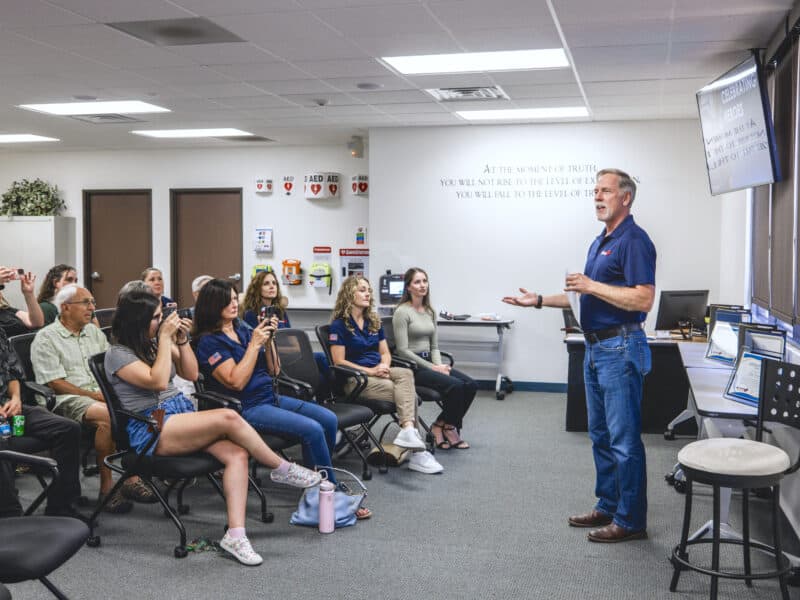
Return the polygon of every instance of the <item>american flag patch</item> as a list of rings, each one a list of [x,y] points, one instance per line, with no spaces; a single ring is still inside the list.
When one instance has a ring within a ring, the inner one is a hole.
[[[208,358],[208,364],[211,366],[215,365],[216,363],[220,361],[222,357],[220,353],[218,351]]]
[[[329,338],[328,338],[330,342],[334,342],[338,341],[338,335],[335,333],[329,333]]]

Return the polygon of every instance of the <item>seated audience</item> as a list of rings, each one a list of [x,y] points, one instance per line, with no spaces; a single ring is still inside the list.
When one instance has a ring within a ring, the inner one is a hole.
[[[251,455],[260,463],[273,469],[270,476],[273,481],[303,488],[320,484],[320,475],[301,466],[285,461],[271,450],[256,431],[233,410],[219,409],[197,412],[187,398],[175,389],[172,381],[176,372],[186,379],[196,380],[198,375],[197,361],[188,343],[191,320],[180,318],[175,311],[163,320],[161,304],[153,294],[134,291],[120,298],[112,325],[113,344],[105,355],[105,370],[123,408],[149,417],[157,409],[163,410],[163,425],[157,440],[147,452],[170,457],[205,450],[224,464],[223,486],[227,507],[227,522],[229,527],[219,545],[242,563],[248,565],[260,565],[263,559],[255,552],[246,536],[245,523],[248,483],[248,460]],[[139,452],[144,452],[153,435],[146,423],[130,419],[127,428],[132,447]]]
[[[149,267],[141,273],[141,281],[148,285],[151,288],[153,295],[160,299],[162,307],[175,304],[173,299],[163,295],[164,285],[162,272],[158,269],[153,267]]]
[[[200,275],[193,280],[191,286],[193,299],[196,304],[200,291],[213,277],[209,275]],[[189,308],[192,318],[194,318],[195,306]]]
[[[77,273],[74,267],[62,263],[51,268],[46,275],[42,283],[37,300],[44,316],[44,325],[47,325],[55,321],[58,316],[58,309],[54,303],[54,299],[57,293],[66,285],[73,284],[77,284]]]
[[[49,515],[71,516],[81,518],[72,506],[80,496],[79,463],[80,426],[73,421],[56,415],[41,407],[21,404],[21,382],[24,378],[24,372],[15,353],[11,348],[5,333],[0,328],[0,414],[10,421],[16,415],[25,416],[24,435],[45,442],[58,466],[59,476],[49,490],[45,512]],[[1,461],[0,466],[0,517],[21,516],[22,508],[17,496],[14,480],[14,465],[9,461]]]
[[[443,449],[467,449],[470,445],[460,437],[463,418],[473,401],[477,391],[477,385],[472,378],[442,363],[438,345],[436,314],[430,303],[430,292],[427,273],[419,268],[412,268],[406,271],[404,278],[404,291],[400,303],[394,312],[392,321],[395,338],[396,352],[401,358],[412,361],[420,367],[414,374],[415,384],[439,391],[443,401],[443,409],[431,428],[437,447]]]
[[[280,364],[273,336],[278,326],[277,316],[263,320],[252,330],[238,320],[238,295],[232,283],[213,278],[201,291],[197,302],[193,333],[197,341],[197,357],[208,387],[236,397],[242,404],[242,417],[259,432],[290,436],[301,440],[304,464],[310,468],[331,466],[330,453],[336,440],[337,420],[335,413],[320,405],[275,393],[271,374],[278,375]],[[362,509],[356,517],[367,518],[370,514],[368,509]],[[336,483],[334,471],[327,470],[328,479]]]
[[[424,473],[439,473],[444,469],[429,452],[425,451],[425,445],[416,427],[416,395],[412,370],[391,366],[391,356],[380,320],[374,309],[374,299],[369,281],[362,277],[352,276],[343,281],[338,294],[330,328],[329,341],[332,360],[334,364],[361,371],[368,376],[368,383],[361,395],[366,398],[394,402],[401,429],[394,441],[395,445],[416,450],[409,460],[409,468]],[[347,390],[352,390],[357,383],[351,378],[347,383]]]
[[[26,303],[27,310],[22,310],[11,306],[0,291],[0,326],[5,332],[8,337],[21,334],[27,333],[44,325],[44,316],[34,294],[35,275],[31,273],[19,273],[16,269],[0,266],[0,290],[4,288],[7,282],[18,279],[20,283],[20,288]]]
[[[100,478],[100,501],[114,486],[111,471],[102,461],[115,451],[108,409],[103,396],[88,366],[88,357],[107,350],[109,345],[103,332],[91,322],[95,302],[88,290],[71,284],[62,288],[54,298],[60,312],[58,319],[38,332],[31,346],[31,359],[37,382],[47,385],[57,393],[54,413],[95,428],[94,442]],[[105,504],[104,510],[113,513],[122,513],[130,511],[133,505],[124,498],[141,502],[156,502],[155,495],[137,478],[132,478],[126,482],[118,493]]]

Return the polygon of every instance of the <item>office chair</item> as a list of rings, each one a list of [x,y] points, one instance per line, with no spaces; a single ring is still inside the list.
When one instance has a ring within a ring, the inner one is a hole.
[[[116,311],[116,307],[109,308],[97,309],[94,311],[94,315],[101,329],[112,326],[111,325]]]
[[[213,474],[224,468],[223,464],[205,451],[179,456],[165,456],[138,454],[130,446],[127,430],[128,419],[135,419],[146,422],[153,428],[154,434],[151,445],[157,442],[158,425],[155,420],[123,409],[118,397],[106,376],[104,366],[105,352],[90,356],[89,365],[108,404],[112,431],[117,451],[105,459],[105,464],[120,475],[117,482],[89,518],[90,536],[87,543],[90,547],[100,546],[101,538],[94,533],[97,517],[105,505],[117,492],[127,479],[138,475],[152,491],[162,506],[165,514],[172,520],[179,532],[180,542],[174,549],[174,556],[181,559],[187,555],[185,527],[177,513],[184,514],[189,513],[189,507],[183,503],[182,494],[187,480],[205,475],[219,494],[224,499],[222,487]],[[176,481],[182,482],[178,490],[178,512],[174,510],[154,482],[155,478],[172,481],[170,491]],[[266,502],[263,492],[250,480],[250,487],[255,489],[261,501],[261,521],[270,523],[275,517],[266,511]]]
[[[68,517],[40,516],[9,517],[0,520],[2,535],[0,539],[0,600],[12,597],[3,584],[12,584],[35,579],[39,580],[57,599],[66,600],[66,597],[47,577],[73,556],[83,545],[89,534],[88,526],[80,520]],[[36,468],[49,470],[52,475],[51,485],[58,475],[57,463],[49,458],[31,455],[8,450],[0,450],[0,460],[28,464]]]
[[[330,325],[317,325],[315,330],[319,342],[328,359],[335,377],[334,388],[338,393],[351,398],[353,403],[365,406],[374,412],[374,416],[369,425],[371,429],[383,415],[389,415],[392,421],[385,426],[377,439],[381,442],[388,427],[392,422],[400,423],[396,413],[396,405],[391,401],[364,398],[360,396],[367,384],[367,376],[359,371],[338,365],[334,365],[331,353],[329,340]],[[427,424],[418,416],[418,421],[425,431],[427,443],[431,452],[434,451],[433,437]],[[344,394],[343,388],[348,379],[356,380],[356,385],[350,394]],[[393,361],[392,366],[408,367],[406,363],[398,364]],[[381,456],[386,461],[386,454]],[[419,396],[416,404],[420,403]],[[384,462],[384,467],[388,464]]]
[[[16,353],[24,371],[26,380],[24,384],[27,388],[27,399],[23,397],[23,401],[31,405],[38,405],[33,397],[33,393],[42,396],[45,400],[47,409],[52,412],[56,402],[56,394],[49,386],[36,383],[30,355],[30,349],[36,334],[35,332],[14,336],[8,339],[11,347]],[[84,476],[93,476],[99,474],[97,464],[89,465],[89,457],[94,448],[95,428],[81,422],[81,427],[84,439],[83,443],[85,448],[81,456],[81,465]]]
[[[369,429],[375,414],[369,407],[355,403],[353,392],[327,398],[320,398],[318,394],[322,380],[308,335],[302,330],[285,328],[276,331],[276,346],[281,365],[281,376],[278,383],[290,387],[296,397],[309,401],[317,401],[336,414],[338,423],[338,428],[349,448],[355,451],[362,461],[362,479],[367,480],[371,479],[372,475],[368,465],[367,458],[359,444],[364,437],[368,438],[382,454],[380,473],[387,472],[385,451]],[[360,435],[354,436],[348,429],[356,427],[360,428]]]
[[[686,477],[686,491],[684,517],[680,543],[674,548],[671,559],[674,569],[669,591],[675,592],[682,571],[689,569],[711,576],[710,599],[717,598],[718,578],[743,579],[749,587],[754,579],[778,578],[783,600],[789,600],[787,585],[787,574],[791,568],[788,558],[782,553],[779,520],[780,481],[786,476],[800,469],[800,456],[792,465],[788,455],[783,450],[762,441],[765,422],[773,422],[800,430],[800,412],[797,391],[800,384],[800,366],[766,358],[762,360],[756,440],[725,438],[710,438],[692,442],[678,452],[678,461]],[[750,489],[772,488],[771,512],[773,533],[773,546],[749,540],[749,497]],[[713,539],[689,539],[689,534],[694,482],[711,485],[713,489]],[[720,488],[742,489],[742,539],[721,539],[720,532]],[[720,571],[720,544],[734,544],[743,546],[744,573]],[[712,564],[710,570],[690,563],[687,548],[692,545],[712,543]],[[775,571],[752,573],[750,561],[751,548],[774,554]]]

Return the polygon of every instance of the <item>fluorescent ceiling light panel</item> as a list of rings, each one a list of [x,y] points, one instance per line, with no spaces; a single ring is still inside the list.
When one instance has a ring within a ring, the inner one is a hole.
[[[487,121],[492,120],[538,120],[588,117],[588,111],[585,107],[577,106],[575,107],[535,108],[519,109],[482,110],[456,111],[456,115],[466,120],[475,121],[483,120]]]
[[[56,142],[61,140],[53,138],[31,134],[0,134],[0,143],[15,143],[38,142]]]
[[[20,108],[57,115],[129,114],[170,112],[170,109],[140,101],[95,101],[89,102],[55,103],[49,104],[31,104],[19,105]]]
[[[163,130],[142,130],[130,131],[134,134],[144,136],[160,138],[193,138],[216,137],[247,136],[251,136],[254,134],[240,130],[231,128],[210,128],[208,129],[185,129]]]
[[[381,60],[400,73],[406,75],[506,71],[561,68],[570,66],[562,48],[549,49],[443,54],[408,56],[382,57]]]

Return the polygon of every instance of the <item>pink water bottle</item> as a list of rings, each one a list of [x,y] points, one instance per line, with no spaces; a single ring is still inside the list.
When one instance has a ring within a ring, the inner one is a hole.
[[[335,528],[334,490],[335,488],[334,484],[324,479],[320,484],[319,489],[319,529],[320,533],[333,533]]]

